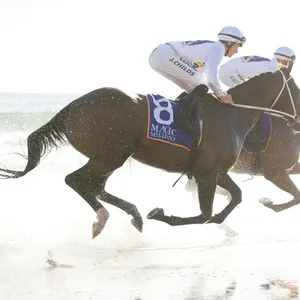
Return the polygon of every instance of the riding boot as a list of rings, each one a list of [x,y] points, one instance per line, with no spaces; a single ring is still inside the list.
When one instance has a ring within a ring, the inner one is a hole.
[[[200,100],[207,94],[208,90],[207,86],[206,86],[202,84],[196,87],[184,100],[182,98],[181,105],[181,111],[178,116],[176,120],[174,121],[174,125],[178,126],[188,131],[192,131],[193,130],[193,126],[190,120],[191,114],[194,110],[195,107]]]

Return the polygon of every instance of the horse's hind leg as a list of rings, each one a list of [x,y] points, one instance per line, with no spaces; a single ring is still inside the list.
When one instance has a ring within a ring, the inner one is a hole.
[[[236,184],[230,177],[227,173],[222,173],[218,175],[217,184],[226,190],[231,194],[232,199],[226,207],[218,214],[214,215],[208,223],[217,223],[219,224],[223,222],[239,203],[241,203],[242,199],[242,194],[241,190]]]
[[[97,218],[98,222],[93,224],[93,238],[100,234],[104,227],[109,217],[109,213],[97,199],[96,197],[100,192],[102,184],[97,177],[97,175],[93,170],[93,165],[90,159],[87,164],[70,174],[65,177],[66,184],[79,194],[92,208],[96,213]]]
[[[110,175],[106,176],[102,184],[102,188],[100,194],[100,199],[105,202],[121,209],[127,213],[128,215],[132,215],[133,219],[131,221],[132,225],[140,232],[142,232],[143,226],[143,221],[141,216],[136,206],[133,204],[117,197],[112,195],[104,190],[105,184],[108,178],[111,174],[108,174]]]
[[[100,234],[104,227],[109,217],[109,213],[97,199],[99,195],[101,200],[118,207],[133,216],[132,224],[141,232],[143,224],[142,218],[135,205],[111,195],[104,190],[105,186],[107,180],[114,170],[106,165],[92,160],[89,160],[85,166],[66,176],[65,180],[66,184],[79,194],[92,208],[96,213],[98,221],[93,224],[93,238]]]

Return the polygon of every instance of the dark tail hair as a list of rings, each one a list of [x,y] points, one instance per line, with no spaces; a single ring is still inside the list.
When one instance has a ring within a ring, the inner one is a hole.
[[[66,143],[65,128],[65,121],[69,112],[71,104],[69,104],[60,111],[47,123],[29,135],[27,140],[28,156],[28,161],[26,167],[21,176],[23,176],[35,168],[40,162],[40,160],[50,148],[54,147],[59,148],[60,144]]]

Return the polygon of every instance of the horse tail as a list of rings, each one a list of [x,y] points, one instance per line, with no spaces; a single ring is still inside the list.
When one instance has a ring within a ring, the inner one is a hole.
[[[35,168],[39,164],[41,159],[45,154],[49,150],[54,147],[59,148],[60,144],[66,143],[67,141],[65,133],[65,121],[68,115],[71,104],[69,104],[56,114],[51,120],[41,127],[29,135],[27,141],[28,155],[28,159],[26,167],[24,171],[20,173],[18,177],[23,176]]]

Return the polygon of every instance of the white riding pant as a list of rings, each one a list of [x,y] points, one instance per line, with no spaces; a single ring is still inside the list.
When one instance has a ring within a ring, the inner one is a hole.
[[[189,93],[199,84],[203,84],[207,85],[206,79],[204,74],[198,71],[188,60],[188,59],[179,54],[175,48],[168,44],[160,44],[157,48],[152,51],[149,58],[149,63],[151,68],[183,89]]]

